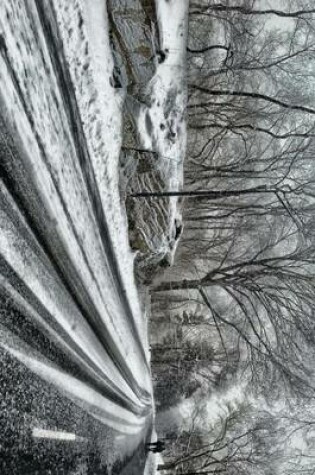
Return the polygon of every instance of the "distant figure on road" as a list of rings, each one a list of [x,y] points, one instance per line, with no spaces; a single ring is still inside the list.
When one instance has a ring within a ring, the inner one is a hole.
[[[146,446],[147,450],[152,452],[155,453],[159,453],[165,450],[165,444],[163,441],[159,440],[158,440],[155,442],[147,443]]]

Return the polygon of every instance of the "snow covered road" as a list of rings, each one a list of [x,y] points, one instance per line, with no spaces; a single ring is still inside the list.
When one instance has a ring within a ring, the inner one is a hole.
[[[152,392],[146,335],[146,325],[141,311],[133,275],[133,257],[129,251],[126,219],[119,200],[118,181],[118,160],[121,143],[121,110],[122,96],[111,85],[113,62],[109,44],[105,1],[89,2],[49,0],[9,0],[0,6],[0,293],[3,318],[0,330],[0,347],[34,373],[96,418],[119,431],[129,433],[141,431],[150,412]]]

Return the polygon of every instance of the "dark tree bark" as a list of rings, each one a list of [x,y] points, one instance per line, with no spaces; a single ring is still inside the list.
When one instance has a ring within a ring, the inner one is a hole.
[[[247,97],[266,101],[284,108],[292,110],[295,110],[315,115],[315,109],[300,105],[295,105],[287,103],[267,95],[259,93],[245,91],[223,90],[210,89],[208,88],[196,85],[191,85],[190,88],[199,91],[203,93],[215,96],[230,96]]]
[[[216,49],[221,49],[225,50],[229,52],[230,51],[230,47],[229,46],[221,45],[211,45],[198,49],[193,49],[189,47],[187,47],[187,51],[191,53],[202,53]]]
[[[251,194],[264,193],[274,193],[278,190],[268,187],[267,185],[262,185],[256,187],[240,190],[220,190],[212,191],[208,190],[184,191],[178,191],[142,192],[134,193],[129,196],[136,198],[159,197],[183,197],[202,198],[206,198],[215,200],[227,197],[239,196]]]
[[[315,134],[310,131],[304,132],[289,132],[282,134],[277,133],[273,132],[271,128],[269,129],[257,126],[250,124],[230,124],[211,123],[209,124],[202,124],[190,125],[190,127],[196,130],[209,129],[224,129],[233,131],[244,130],[250,130],[254,132],[260,132],[264,134],[268,135],[275,139],[280,140],[291,138],[301,138],[306,139],[315,137]],[[204,107],[201,103],[198,107]]]
[[[298,10],[291,12],[287,12],[282,10],[272,9],[257,10],[243,6],[230,6],[221,4],[217,4],[201,8],[197,5],[192,4],[192,8],[199,8],[199,10],[193,11],[192,10],[191,14],[207,14],[207,11],[226,12],[236,12],[240,13],[244,15],[275,15],[280,17],[289,18],[300,18],[305,16],[310,15],[315,13],[315,9],[303,10]]]

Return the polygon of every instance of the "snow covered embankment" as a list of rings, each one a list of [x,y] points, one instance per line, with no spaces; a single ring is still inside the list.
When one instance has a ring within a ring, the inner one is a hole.
[[[141,105],[137,122],[141,145],[142,149],[154,152],[150,165],[152,170],[156,172],[156,180],[147,180],[145,174],[138,173],[133,192],[150,191],[180,190],[183,184],[183,164],[186,147],[186,125],[185,118],[187,99],[186,76],[186,50],[188,26],[188,0],[157,0],[156,5],[160,50],[155,53],[156,71],[146,88],[144,93],[146,105]],[[133,205],[133,213],[139,220],[136,224],[143,240],[152,253],[157,255],[157,260],[163,260],[163,265],[171,265],[182,228],[182,222],[180,208],[177,197],[160,199],[152,198],[135,198]],[[163,228],[163,235],[157,235]]]
[[[90,2],[51,0],[38,0],[30,2],[9,0],[0,6],[0,94],[1,118],[6,126],[0,131],[2,168],[6,171],[8,185],[0,182],[0,255],[5,264],[1,269],[0,291],[7,294],[25,313],[90,379],[128,401],[141,412],[147,410],[151,403],[151,384],[145,345],[146,331],[133,276],[133,256],[129,249],[126,219],[120,206],[118,186],[118,161],[121,142],[121,98],[111,85],[113,63],[108,38],[106,6],[103,1]],[[65,392],[63,374],[54,371],[55,378],[41,363],[40,355],[35,354],[24,362]],[[0,345],[5,348],[10,340],[4,329],[1,334]],[[116,423],[104,399],[102,409]],[[6,266],[13,271],[8,275],[4,272]],[[119,268],[115,274],[113,262]]]

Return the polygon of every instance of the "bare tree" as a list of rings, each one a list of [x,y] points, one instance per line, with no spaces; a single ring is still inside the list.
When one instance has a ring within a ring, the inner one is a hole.
[[[315,176],[313,164],[314,151],[315,71],[313,66],[315,57],[314,12],[311,2],[289,1],[284,6],[266,9],[259,0],[249,0],[222,2],[201,1],[191,4],[192,32],[189,45],[189,126],[188,155],[185,167],[185,188],[180,192],[138,190],[133,199],[148,202],[167,196],[182,196],[184,204],[184,229],[174,268],[151,287],[152,300],[176,298],[182,308],[198,300],[203,307],[203,316],[211,330],[209,341],[215,341],[212,363],[219,354],[221,367],[232,373],[232,365],[226,364],[230,359],[255,393],[263,394],[266,399],[293,397],[310,402],[314,393],[313,372],[315,333],[314,316],[315,249],[314,244]],[[279,469],[279,473],[310,473],[310,464],[304,462],[310,454],[296,450],[290,459],[279,439],[299,433],[308,440],[314,426],[299,415],[294,422],[283,415],[262,413],[251,423],[229,427],[221,438],[217,435],[187,454],[181,454],[169,468],[183,474],[216,473],[275,473],[271,460]],[[204,332],[202,325],[190,325],[197,341]],[[278,29],[274,18],[284,18],[287,28]],[[278,435],[277,445],[272,433],[273,428]],[[226,442],[231,450],[223,451]]]
[[[266,474],[280,454],[277,443],[275,447],[275,421],[272,421],[269,414],[261,410],[255,419],[251,418],[253,411],[248,405],[244,404],[234,410],[230,411],[227,417],[220,419],[210,432],[204,435],[203,441],[198,448],[192,448],[188,452],[169,462],[158,466],[158,471],[172,470],[179,474],[187,475],[198,474],[252,474],[254,469],[256,474]]]

